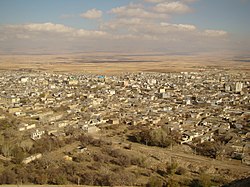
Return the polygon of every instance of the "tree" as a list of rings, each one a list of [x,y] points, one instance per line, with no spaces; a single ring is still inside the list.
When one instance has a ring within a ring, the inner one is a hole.
[[[48,182],[48,177],[46,173],[42,172],[43,173],[38,173],[35,177],[35,183],[37,184],[44,185],[42,184],[47,184]]]
[[[5,140],[4,142],[4,137],[1,133],[0,136],[0,146],[4,144]]]
[[[11,155],[12,153],[12,157],[13,155],[14,157],[13,161],[17,164],[20,164],[23,160],[25,157],[25,155],[23,151],[20,147],[16,146],[13,148]]]
[[[5,140],[9,140],[13,139],[19,135],[15,132],[17,131],[11,127],[9,128],[5,130],[4,129],[3,135]]]
[[[1,151],[2,153],[5,157],[9,157],[11,154],[12,149],[12,145],[9,143],[5,142],[1,147]]]
[[[200,176],[199,181],[200,186],[205,187],[210,187],[211,185],[211,180],[209,175],[204,173],[203,172]]]
[[[210,187],[212,185],[211,182],[210,176],[206,175],[208,174],[203,173],[201,174],[200,175],[198,179],[196,179],[192,180],[189,186],[194,187]]]
[[[24,150],[22,151],[29,152],[30,151],[33,145],[33,142],[29,140],[25,140],[27,141],[23,141],[20,143],[20,147]]]
[[[198,144],[196,148],[196,150],[199,154],[210,157],[215,158],[220,154],[222,147],[222,145],[220,143],[216,142],[203,142],[205,143]]]
[[[63,185],[68,183],[67,179],[64,172],[60,169],[62,168],[53,168],[49,170],[48,171],[48,176],[49,176],[48,180],[48,184],[59,185]]]
[[[1,119],[0,122],[0,130],[4,131],[9,128],[11,127],[10,122],[6,119]]]
[[[168,181],[168,182],[167,186],[170,187],[180,187],[179,183],[171,177],[170,177]]]
[[[173,175],[177,170],[178,164],[175,162],[173,162],[167,165],[167,167],[168,174],[169,174]]]
[[[151,130],[152,129],[147,130],[143,130],[140,132],[135,134],[135,140],[140,143],[144,143],[144,144],[152,146],[167,147],[171,144],[171,140],[168,136],[166,132],[163,129],[159,128],[161,129],[157,129]]]
[[[16,176],[15,172],[9,169],[8,169],[4,171],[0,177],[0,183],[3,184],[14,184],[18,181],[16,181]]]
[[[30,170],[25,167],[24,167],[21,165],[17,165],[14,169],[15,174],[16,172],[16,178],[17,176],[16,180],[18,184],[22,183],[26,184],[29,183],[32,173]]]
[[[162,179],[158,178],[160,177],[153,176],[151,177],[150,178],[146,186],[149,187],[162,187],[163,186],[163,182]]]

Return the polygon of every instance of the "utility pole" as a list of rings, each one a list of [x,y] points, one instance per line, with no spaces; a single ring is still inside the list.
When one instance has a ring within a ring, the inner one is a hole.
[[[172,156],[170,154],[170,167],[172,164]],[[172,145],[172,139],[171,142],[170,147],[171,153],[173,148]]]
[[[78,187],[80,184],[80,177],[78,177]]]

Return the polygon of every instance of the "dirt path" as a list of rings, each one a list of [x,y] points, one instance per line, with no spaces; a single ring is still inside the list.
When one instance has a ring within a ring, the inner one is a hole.
[[[133,149],[142,153],[149,156],[152,156],[157,159],[163,162],[170,161],[170,159],[180,159],[188,162],[193,163],[210,166],[214,166],[215,168],[226,169],[235,170],[239,173],[249,173],[250,175],[250,167],[246,165],[235,163],[232,161],[226,161],[228,160],[223,161],[205,157],[197,155],[185,153],[180,151],[166,149],[164,148],[155,147],[151,147],[135,143],[133,143],[132,147]]]
[[[142,154],[157,160],[160,162],[164,163],[169,162],[172,160],[177,160],[185,162],[192,164],[196,164],[201,166],[205,166],[212,167],[220,169],[228,169],[240,175],[249,175],[250,177],[250,166],[245,165],[240,162],[241,161],[231,160],[218,160],[210,158],[203,156],[193,154],[184,152],[175,147],[174,147],[173,151],[168,148],[163,148],[152,146],[147,146],[142,144],[136,143],[131,142],[127,140],[120,140],[122,139],[117,137],[113,137],[111,138],[110,138],[113,144],[117,144],[117,146],[121,146],[120,143],[122,142],[126,144],[132,144],[132,151],[138,152]]]
[[[45,156],[49,157],[52,160],[58,160],[62,159],[65,154],[63,153],[65,152],[69,152],[76,148],[79,144],[79,142],[75,142],[71,144],[69,144],[54,151],[52,151]]]

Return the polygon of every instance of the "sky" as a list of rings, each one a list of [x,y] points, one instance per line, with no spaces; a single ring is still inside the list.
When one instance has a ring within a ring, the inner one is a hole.
[[[0,54],[12,53],[20,54],[25,53],[63,53],[86,52],[95,52],[99,51],[108,52],[162,52],[172,54],[224,53],[243,54],[249,54],[250,50],[250,0],[0,0]]]

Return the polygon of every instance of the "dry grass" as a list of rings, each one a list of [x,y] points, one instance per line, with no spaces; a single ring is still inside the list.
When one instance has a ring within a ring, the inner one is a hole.
[[[99,53],[92,53],[90,54],[59,55],[11,55],[4,55],[0,56],[0,70],[12,70],[27,69],[63,72],[82,72],[98,74],[119,74],[125,72],[138,72],[142,71],[147,72],[170,72],[193,71],[199,71],[205,69],[214,68],[232,70],[241,70],[250,71],[250,63],[235,61],[228,57],[228,58],[220,56],[169,56],[158,54],[141,54],[137,55],[123,54]]]

